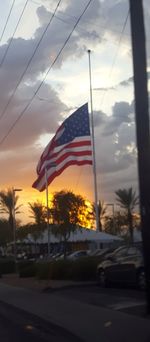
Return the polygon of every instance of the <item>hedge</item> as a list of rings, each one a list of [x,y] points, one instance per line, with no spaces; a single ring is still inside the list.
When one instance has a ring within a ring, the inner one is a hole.
[[[35,263],[32,261],[20,261],[17,265],[17,270],[19,274],[20,277],[34,277],[36,274],[36,263]]]
[[[36,274],[39,280],[40,279],[48,279],[69,280],[78,280],[76,281],[96,280],[96,270],[98,262],[97,258],[93,258],[88,257],[84,258],[81,258],[75,261],[67,260],[52,261],[46,262],[38,263],[36,269]]]
[[[0,275],[4,274],[13,273],[15,272],[15,263],[13,259],[9,259],[5,258],[7,259],[0,259]]]

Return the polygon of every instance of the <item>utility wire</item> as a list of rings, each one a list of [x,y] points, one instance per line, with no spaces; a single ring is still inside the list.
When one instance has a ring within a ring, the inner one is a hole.
[[[128,9],[127,15],[125,19],[125,21],[122,28],[120,36],[118,43],[118,47],[113,60],[108,76],[109,81],[110,80],[114,67],[114,66],[116,62],[117,57],[120,47],[123,36],[125,30],[129,15],[130,11],[130,9]],[[104,91],[103,96],[101,102],[101,107],[102,107],[106,94],[107,90],[107,86],[106,89]]]
[[[50,66],[45,74],[44,78],[43,79],[37,88],[37,89],[26,106],[25,107],[21,112],[18,117],[11,126],[8,131],[5,135],[0,141],[0,146],[5,141],[16,125],[22,117],[33,101],[33,100],[42,86],[48,75],[50,71],[56,62],[67,44],[73,33],[79,22],[83,16],[90,4],[93,0],[89,0],[83,11],[76,22],[68,36],[63,45],[58,53],[56,57]]]
[[[3,56],[3,57],[0,63],[0,69],[3,64],[7,54],[12,42],[18,27],[22,18],[26,8],[29,1],[30,0],[28,0],[26,1],[20,16],[14,31],[12,36],[9,42],[9,44],[8,44]]]
[[[0,115],[0,120],[1,120],[3,116],[4,116],[7,109],[19,86],[28,68],[31,63],[31,62],[37,51],[43,38],[49,27],[51,23],[53,18],[54,18],[56,12],[62,0],[59,0],[55,9],[55,10],[52,15],[49,22],[48,23],[44,31],[43,32],[43,33],[34,50],[32,55],[29,60],[22,74],[19,79],[19,81],[18,81],[16,86],[13,91],[11,96],[10,97],[3,110],[1,114]]]
[[[1,42],[6,29],[9,19],[11,14],[16,0],[14,0],[10,9],[9,13],[7,17],[6,22],[3,29],[2,33],[0,37],[0,42]]]

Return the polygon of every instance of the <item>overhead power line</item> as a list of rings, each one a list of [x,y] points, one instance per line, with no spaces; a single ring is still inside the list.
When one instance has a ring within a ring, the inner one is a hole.
[[[9,41],[9,44],[8,44],[3,56],[1,61],[0,64],[0,69],[1,67],[2,66],[7,55],[8,51],[10,47],[16,32],[22,18],[26,8],[29,1],[30,0],[28,0],[26,1],[20,16],[14,31],[12,36]]]
[[[23,72],[20,77],[18,82],[17,82],[16,86],[13,91],[11,95],[2,112],[0,115],[0,120],[2,119],[5,114],[6,111],[17,90],[26,72],[38,49],[42,40],[50,25],[60,4],[62,0],[59,0],[55,9],[55,10],[52,15],[45,29],[42,34],[41,38],[40,39],[35,47],[35,48],[32,55],[31,56]]]
[[[125,19],[120,35],[119,40],[117,46],[118,46],[114,57],[113,60],[108,76],[108,80],[110,80],[110,78],[111,78],[115,63],[116,63],[116,61],[120,47],[122,40],[123,36],[127,23],[129,16],[130,10],[129,8],[126,16]],[[101,102],[101,107],[102,107],[106,94],[107,90],[107,86],[106,89],[104,91],[103,96]]]
[[[2,145],[4,141],[8,138],[9,135],[12,131],[16,125],[23,116],[26,111],[29,107],[33,101],[33,100],[42,86],[48,75],[50,71],[57,61],[65,47],[66,46],[74,31],[84,14],[88,8],[90,4],[93,0],[89,0],[87,4],[76,22],[68,36],[65,41],[58,53],[56,57],[48,69],[43,78],[43,79],[37,88],[37,89],[26,106],[25,107],[21,112],[18,117],[11,126],[5,135],[0,141],[0,145]]]
[[[1,42],[5,32],[8,22],[12,12],[14,5],[16,0],[13,0],[11,7],[6,20],[3,30],[0,37],[0,42]]]

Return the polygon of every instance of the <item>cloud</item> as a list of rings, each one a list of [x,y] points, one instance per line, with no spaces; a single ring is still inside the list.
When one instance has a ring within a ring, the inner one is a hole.
[[[0,136],[3,137],[35,92],[39,84],[39,79],[42,75],[52,63],[73,26],[73,18],[70,22],[69,25],[61,22],[54,18],[46,34],[29,67],[26,72],[22,81],[1,122]],[[39,98],[37,97],[34,103],[21,120],[24,125],[17,124],[14,132],[7,141],[7,145],[11,144],[11,148],[17,147],[19,139],[21,139],[19,146],[26,143],[34,143],[42,133],[50,132],[54,130],[61,119],[61,113],[68,108],[60,101],[58,93],[49,85],[45,83],[40,90]],[[0,81],[3,86],[0,93],[0,104],[1,102],[0,117],[9,99],[29,61],[52,14],[43,6],[37,7],[37,14],[39,22],[39,27],[37,28],[33,37],[29,39],[20,38],[14,38],[6,58],[0,70]],[[66,48],[61,55],[59,60],[55,67],[60,68],[63,62],[71,56],[75,57],[81,55],[85,52],[85,47],[89,40],[93,41],[93,33],[95,43],[99,42],[100,37],[93,29],[93,21],[98,21],[100,8],[100,1],[96,0],[87,11],[82,19],[82,23],[84,27],[83,31],[77,28]],[[60,13],[66,14],[73,13],[74,17],[74,22],[76,22],[76,16],[79,17],[87,1],[85,1],[80,5],[67,0],[64,6],[60,8]],[[9,43],[9,39],[8,42],[0,46],[0,57],[4,54]],[[49,102],[40,101],[41,92],[44,98],[48,98]],[[49,127],[48,120],[52,121]],[[28,138],[25,132],[28,131]]]
[[[14,129],[7,139],[6,143],[1,146],[2,149],[10,149],[21,148],[24,146],[34,144],[42,134],[49,133],[53,134],[58,126],[58,122],[62,120],[61,113],[68,108],[67,106],[61,102],[59,98],[57,93],[49,86],[45,84],[42,90],[44,92],[44,96],[49,100],[47,101],[40,101],[38,97],[34,100],[31,108],[27,110],[22,118],[16,125]],[[18,116],[24,108],[31,96],[34,92],[36,87],[31,85],[32,86],[24,86],[21,92],[17,94],[17,95],[13,101],[13,106],[10,106],[1,121],[0,130],[0,134],[1,140],[5,135],[11,126],[18,117]]]
[[[115,87],[106,87],[108,88],[104,87],[101,87],[97,88],[93,88],[93,90],[98,91],[104,91],[115,90]]]
[[[130,85],[133,81],[133,77],[129,77],[128,79],[122,81],[117,85],[120,86],[124,86],[125,87]]]
[[[46,134],[51,135],[55,133],[58,126],[62,120],[72,112],[74,103],[70,101],[68,106],[62,96],[64,80],[62,75],[62,83],[56,86],[57,74],[63,70],[63,65],[67,70],[66,75],[70,72],[70,61],[80,60],[87,50],[98,47],[99,51],[110,37],[119,37],[128,8],[127,1],[110,0],[104,1],[95,0],[91,4],[59,58],[53,70],[53,78],[49,73],[49,79],[42,86],[32,104],[15,127],[4,144],[0,146],[1,176],[2,184],[14,184],[20,186],[30,186],[34,180],[36,164],[43,149],[39,141]],[[99,193],[109,193],[119,187],[128,185],[132,180],[135,185],[137,181],[136,165],[135,128],[133,121],[133,102],[117,100],[112,107],[112,116],[108,116],[104,111],[94,111],[94,120],[96,151],[97,170]],[[79,1],[65,0],[62,4],[44,38],[14,98],[7,110],[6,114],[0,122],[0,141],[6,133],[35,92],[43,75],[54,60],[77,19],[81,13],[87,1]],[[0,81],[1,85],[0,100],[1,105],[0,114],[5,106],[33,52],[52,14],[56,1],[45,0],[45,6],[37,7],[37,15],[39,24],[32,37],[26,40],[22,37],[14,38],[6,59],[0,70]],[[68,168],[52,185],[52,189],[60,189],[64,180],[67,185],[72,184],[76,188],[75,179],[77,172],[82,173],[78,168]],[[79,183],[81,188],[90,193],[92,186],[92,168],[83,168],[82,182]],[[117,84],[121,86],[128,86],[134,78],[131,77]],[[4,54],[8,42],[0,46],[0,57]],[[102,87],[97,89],[102,91],[115,90],[116,87]],[[129,40],[128,31],[128,24],[123,39]],[[54,72],[56,70],[56,81]],[[87,190],[87,183],[90,188]],[[82,69],[82,62],[80,68]]]
[[[131,103],[130,105],[128,102],[123,101],[121,102],[116,102],[112,108],[112,116],[108,117],[107,121],[104,128],[103,135],[111,135],[117,132],[118,128],[124,123],[130,123],[131,121],[130,113],[131,115],[133,111],[133,107]]]
[[[134,77],[133,76],[129,77],[129,78],[124,80],[118,83],[120,84],[116,85],[115,89],[116,88],[119,86],[123,86],[126,87],[133,83],[134,79]],[[150,71],[148,71],[147,74],[147,78],[149,81],[150,77]]]

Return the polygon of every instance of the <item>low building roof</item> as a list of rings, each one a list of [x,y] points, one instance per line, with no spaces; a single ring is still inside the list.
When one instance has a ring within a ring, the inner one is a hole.
[[[74,232],[75,233],[71,232],[70,237],[68,241],[72,242],[89,241],[95,241],[103,243],[110,243],[116,241],[122,241],[122,238],[119,237],[114,235],[108,234],[104,232],[99,232],[92,229],[83,228],[79,228]],[[37,241],[37,243],[47,243],[48,241],[48,234],[47,230],[45,230],[42,235]],[[55,237],[54,234],[50,233],[50,239],[51,243],[55,243],[60,242],[60,238],[59,237]],[[30,234],[29,233],[28,238],[27,238],[23,241],[27,243],[31,242],[34,242],[34,240]]]

